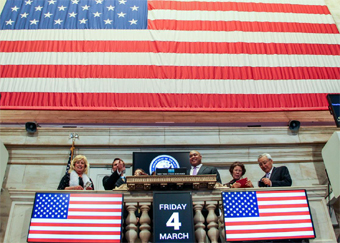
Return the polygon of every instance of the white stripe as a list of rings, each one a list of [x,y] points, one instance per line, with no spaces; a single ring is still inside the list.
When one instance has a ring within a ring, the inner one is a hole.
[[[227,234],[227,242],[228,240],[229,239],[234,239],[241,238],[239,239],[249,238],[276,237],[298,236],[300,236],[314,235],[314,231],[298,231],[296,232],[282,232],[258,233],[253,233],[245,234],[247,233],[237,234]]]
[[[237,226],[229,225],[225,226],[225,229],[228,230],[243,230],[260,229],[260,230],[265,229],[271,229],[290,228],[297,228],[312,227],[312,224],[310,223],[299,223],[295,224],[289,223],[291,224],[282,224],[264,225],[265,224],[259,225],[241,225]]]
[[[232,218],[225,218],[225,222],[254,222],[259,221],[257,222],[266,221],[271,221],[290,220],[297,220],[306,219],[310,219],[310,216],[308,215],[301,215],[297,216],[278,216],[260,217],[250,217]]]
[[[83,202],[86,201],[92,201],[97,202],[95,201],[108,202],[122,202],[122,197],[72,197],[71,195],[70,202],[77,201]]]
[[[95,223],[102,224],[120,224],[121,222],[121,220],[113,220],[103,219],[99,220],[87,219],[86,220],[82,219],[42,219],[32,218],[31,221],[33,223],[65,223],[84,224],[97,224]]]
[[[61,92],[84,93],[105,93],[109,92],[116,93],[159,93],[192,94],[196,93],[219,94],[280,94],[303,93],[340,93],[340,80],[272,80],[188,80],[184,79],[175,81],[170,79],[134,79],[73,79],[51,78],[47,79],[41,78],[2,78],[0,82],[0,91],[5,92]]]
[[[261,205],[283,205],[300,204],[305,204],[306,202],[306,200],[284,200],[280,201],[258,201],[258,205],[260,206]]]
[[[330,24],[334,24],[334,20],[330,14],[327,15],[321,14],[286,13],[270,12],[256,12],[248,13],[250,12],[230,11],[189,11],[167,10],[149,10],[148,13],[148,20],[173,20],[182,21],[180,20],[189,21],[230,21],[253,22],[261,22],[300,23]]]
[[[29,234],[28,238],[31,239],[42,239],[46,238],[53,239],[97,239],[95,240],[102,239],[120,239],[120,235],[97,235],[99,234],[93,235],[73,235],[69,234],[67,235],[49,234]]]
[[[62,53],[64,52],[54,53],[40,52],[38,53],[2,53],[0,57],[0,65],[146,65],[169,66],[217,66],[242,67],[246,66],[255,67],[340,67],[340,56],[324,55],[280,55],[238,54],[187,54],[165,53],[77,53]]]
[[[277,207],[279,208],[267,209],[259,209],[259,212],[262,213],[268,213],[285,212],[309,212],[309,209],[307,207],[295,208],[291,208]]]
[[[51,231],[103,231],[114,232],[119,231],[122,229],[119,227],[79,227],[73,227],[67,226],[69,227],[48,226],[31,226],[30,229],[31,230]]]
[[[235,1],[231,0],[171,0],[171,1],[175,2],[179,1],[177,2],[235,2],[254,3],[263,3],[284,4],[288,4],[309,5],[326,5],[324,1],[324,0],[280,0],[233,0]],[[158,1],[160,0],[155,0]]]
[[[88,208],[95,209],[121,209],[122,207],[122,205],[99,204],[76,204],[78,205],[73,205],[72,208],[84,209]]]
[[[88,41],[144,41],[165,41],[188,42],[234,42],[257,43],[304,43],[327,44],[340,44],[340,34],[289,33],[273,32],[264,32],[216,31],[183,31],[161,30],[2,30],[0,33],[0,40],[5,41],[23,41],[46,40],[56,40],[66,41],[70,40],[77,41],[87,40]]]
[[[87,211],[75,212],[69,211],[68,214],[69,216],[73,216],[77,215],[82,216],[121,216],[121,213],[119,212],[85,212]]]
[[[266,193],[258,193],[256,194],[257,198],[263,198],[280,197],[290,197],[301,196],[305,196],[307,195],[303,192],[286,192],[288,193],[282,192],[270,192]]]

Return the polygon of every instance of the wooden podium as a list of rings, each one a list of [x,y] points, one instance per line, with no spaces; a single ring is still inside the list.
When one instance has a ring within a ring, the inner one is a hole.
[[[194,176],[188,175],[166,175],[144,176],[127,176],[126,181],[128,189],[132,191],[139,190],[165,189],[192,189],[196,190],[201,189],[214,189],[216,182],[216,175],[213,174],[209,175],[198,175]]]

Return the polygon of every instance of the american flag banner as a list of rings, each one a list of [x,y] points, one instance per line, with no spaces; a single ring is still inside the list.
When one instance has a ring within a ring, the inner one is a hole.
[[[269,240],[292,239],[310,239],[315,238],[315,233],[309,207],[307,196],[305,190],[293,190],[289,191],[254,191],[232,192],[222,192],[223,209],[225,222],[226,241],[246,241]]]
[[[27,242],[121,242],[122,210],[123,198],[123,194],[99,194],[95,193],[91,194],[61,193],[36,193]]]
[[[328,110],[327,93],[340,93],[340,34],[324,0],[131,0],[6,0],[0,19],[0,109],[78,110],[205,111],[274,111],[297,110]]]

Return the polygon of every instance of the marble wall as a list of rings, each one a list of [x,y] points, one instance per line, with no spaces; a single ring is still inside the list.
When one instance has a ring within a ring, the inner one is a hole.
[[[127,175],[131,175],[132,157],[132,152],[155,151],[189,151],[193,149],[200,151],[203,157],[203,164],[217,166],[224,183],[229,181],[231,177],[228,170],[231,163],[237,160],[245,163],[247,170],[246,176],[255,183],[263,174],[257,163],[257,156],[265,151],[272,154],[276,166],[285,165],[289,168],[293,181],[293,186],[300,186],[304,187],[324,185],[327,183],[324,164],[321,155],[322,148],[334,131],[339,130],[334,127],[302,127],[298,134],[291,134],[287,127],[238,128],[216,127],[121,127],[99,128],[40,128],[35,135],[28,135],[23,128],[8,128],[0,127],[0,138],[4,143],[9,153],[9,161],[6,172],[1,197],[1,223],[0,242],[4,236],[10,205],[7,190],[55,190],[65,170],[72,142],[69,138],[70,133],[77,133],[80,137],[75,142],[76,149],[74,154],[85,154],[91,164],[90,175],[94,181],[97,190],[101,188],[101,178],[106,174],[110,174],[110,166],[114,157],[121,157],[128,165]]]

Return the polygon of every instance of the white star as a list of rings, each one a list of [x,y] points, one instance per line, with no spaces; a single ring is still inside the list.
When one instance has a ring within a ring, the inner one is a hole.
[[[48,5],[55,4],[56,1],[55,0],[51,0],[47,2],[50,4]]]
[[[69,13],[69,17],[74,17],[75,18],[77,14],[78,13],[73,12],[71,13]]]
[[[35,11],[41,11],[43,7],[39,5],[40,6],[35,7]]]
[[[16,11],[16,13],[19,8],[16,6],[15,5],[12,9],[11,7],[12,11]]]
[[[27,0],[25,3],[25,5],[31,5],[33,1],[31,0]]]
[[[126,2],[126,0],[119,0],[119,4],[125,4]]]
[[[39,21],[35,19],[31,21],[30,20],[31,24],[29,25],[34,25],[32,24],[36,25]]]
[[[57,24],[62,25],[60,24],[64,21],[60,19],[57,20],[55,20],[55,24]]]
[[[131,11],[138,11],[138,8],[140,8],[134,5],[133,7],[129,7],[133,10]]]
[[[63,11],[67,8],[66,7],[62,5],[63,6],[58,7],[59,9],[59,11]]]
[[[126,13],[120,12],[122,13],[118,13],[118,17],[125,17]]]
[[[90,5],[89,7],[89,5],[84,5],[86,6],[82,6],[84,12],[84,10],[89,10]]]
[[[96,0],[96,4],[102,4],[103,0]]]
[[[113,11],[115,7],[110,5],[111,6],[107,7],[109,12],[111,9]]]
[[[108,20],[104,20],[105,24],[111,24],[113,20],[112,20],[106,19]]]
[[[72,2],[71,0],[72,4],[78,4],[79,2],[79,0],[72,0]]]
[[[43,15],[45,15],[45,18],[49,17],[47,18],[49,18],[54,14],[52,14],[49,12]]]
[[[26,13],[21,14],[21,18],[27,18],[27,17],[29,14],[25,12]]]
[[[11,20],[11,19],[7,21],[5,21],[6,23],[6,25],[11,25],[15,22]]]
[[[103,13],[99,13],[97,10],[97,12],[92,14],[94,14],[94,17],[101,17],[99,16]]]
[[[135,24],[136,25],[138,20],[131,19],[133,20],[129,21],[130,23],[130,25]]]
[[[86,24],[87,19],[82,18],[84,19],[78,21],[80,21],[80,24]]]

